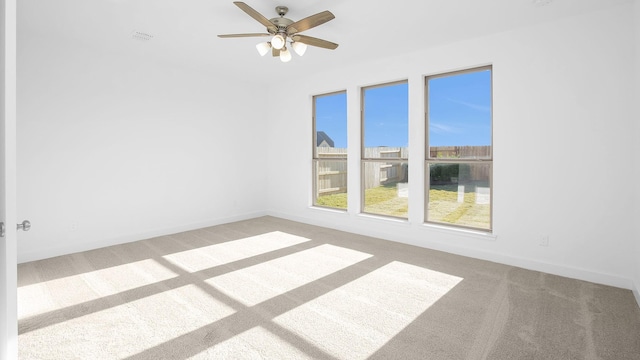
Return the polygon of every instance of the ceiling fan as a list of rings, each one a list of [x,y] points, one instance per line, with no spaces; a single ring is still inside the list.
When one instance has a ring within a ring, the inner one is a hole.
[[[224,38],[251,37],[261,37],[270,36],[272,40],[255,45],[258,51],[263,57],[270,49],[274,57],[279,56],[282,62],[287,62],[291,60],[291,55],[287,43],[291,46],[298,55],[302,56],[306,50],[308,45],[333,50],[337,48],[338,44],[326,40],[298,34],[302,32],[325,23],[336,17],[329,11],[324,11],[297,21],[292,20],[284,17],[288,11],[287,6],[278,6],[275,8],[277,13],[280,17],[268,19],[252,8],[243,2],[236,1],[233,3],[250,16],[266,27],[267,33],[221,34],[217,37]]]

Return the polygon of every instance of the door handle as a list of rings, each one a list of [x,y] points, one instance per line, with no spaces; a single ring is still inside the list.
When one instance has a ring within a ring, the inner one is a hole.
[[[21,223],[17,224],[17,230],[29,231],[31,227],[31,225],[30,221],[26,220],[25,220]]]
[[[25,220],[21,223],[17,224],[17,230],[29,231],[31,227],[31,225],[30,221],[26,220]],[[4,223],[5,222],[0,222],[0,237],[5,237],[6,231],[6,227]]]

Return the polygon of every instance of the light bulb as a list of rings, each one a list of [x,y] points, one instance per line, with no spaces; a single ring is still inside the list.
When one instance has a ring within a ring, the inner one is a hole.
[[[292,46],[294,50],[299,56],[303,56],[307,49],[307,45],[303,43],[297,41],[292,43]]]
[[[290,61],[292,57],[290,52],[285,46],[280,52],[280,58],[282,62],[288,62]]]
[[[263,56],[268,53],[271,47],[270,43],[268,42],[263,42],[256,45],[256,48],[260,55]]]
[[[277,34],[272,38],[271,43],[271,44],[273,48],[278,50],[282,49],[285,45],[285,39],[281,34]]]

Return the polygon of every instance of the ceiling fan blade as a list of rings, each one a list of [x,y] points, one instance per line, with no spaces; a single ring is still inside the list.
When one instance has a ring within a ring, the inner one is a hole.
[[[261,14],[255,10],[245,3],[240,1],[236,1],[233,3],[250,16],[265,26],[269,32],[273,32],[273,33],[277,32],[277,27]]]
[[[287,33],[290,35],[307,30],[325,23],[335,18],[335,16],[329,11],[324,11],[308,17],[297,21],[291,24],[287,28]]]
[[[280,56],[280,50],[273,48],[272,49],[272,55],[273,57],[277,57]]]
[[[338,44],[325,40],[308,36],[302,35],[295,35],[291,37],[293,41],[298,41],[307,45],[319,47],[328,49],[333,50],[337,48]]]
[[[255,37],[272,36],[272,34],[266,33],[246,33],[244,34],[224,34],[218,35],[218,37],[223,38],[230,38],[249,37]]]

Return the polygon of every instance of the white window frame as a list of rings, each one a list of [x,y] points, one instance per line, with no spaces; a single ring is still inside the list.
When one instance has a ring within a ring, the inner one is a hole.
[[[494,148],[493,141],[493,65],[478,67],[426,76],[424,81],[425,123],[425,172],[424,177],[425,181],[424,218],[424,223],[448,227],[468,229],[489,233],[493,233],[493,209],[494,205],[493,196],[493,152]],[[491,95],[490,105],[491,107],[491,135],[490,154],[488,158],[472,159],[464,159],[448,158],[440,159],[431,157],[430,150],[429,131],[430,127],[429,110],[429,80],[433,79],[487,70],[491,71]],[[429,220],[429,200],[431,183],[430,174],[430,164],[450,164],[452,163],[461,164],[487,164],[489,167],[489,195],[490,199],[489,224],[489,228],[482,228]]]
[[[388,158],[380,157],[366,157],[365,140],[365,90],[403,84],[409,85],[409,80],[400,80],[390,82],[373,85],[360,88],[360,127],[361,159],[360,172],[361,176],[360,181],[360,212],[363,214],[385,217],[404,220],[408,220],[409,215],[407,212],[407,217],[402,217],[390,215],[386,215],[377,213],[369,213],[365,212],[365,164],[369,162],[388,163],[398,164],[400,167],[402,163],[408,163],[408,148],[406,152],[406,156]]]
[[[340,90],[342,91],[337,91],[315,95],[312,96],[312,201],[312,206],[347,212],[347,208],[340,208],[322,205],[318,204],[317,202],[319,195],[318,183],[319,173],[319,165],[321,161],[333,160],[337,161],[344,162],[345,176],[346,178],[344,182],[345,186],[345,195],[348,200],[348,161],[347,163],[348,156],[346,151],[344,154],[324,154],[318,152],[317,139],[317,124],[316,99],[322,97],[331,96],[341,94],[347,95],[347,90]],[[345,131],[348,131],[348,117],[345,126]],[[347,151],[348,149],[348,142],[347,144]]]

